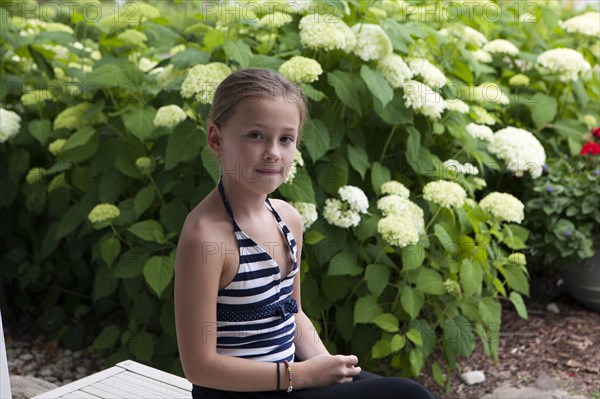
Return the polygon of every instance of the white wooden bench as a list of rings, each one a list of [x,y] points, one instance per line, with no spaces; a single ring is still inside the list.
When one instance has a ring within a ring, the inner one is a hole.
[[[11,392],[10,383],[8,371],[8,365],[7,361],[5,345],[3,329],[2,323],[1,312],[0,315],[0,398],[12,399]]]
[[[37,396],[32,399],[56,399],[60,398],[85,399],[96,399],[100,398],[111,399],[137,398],[152,399],[191,399],[192,384],[185,379],[133,361],[128,360],[119,363],[115,366],[84,378],[65,385]]]

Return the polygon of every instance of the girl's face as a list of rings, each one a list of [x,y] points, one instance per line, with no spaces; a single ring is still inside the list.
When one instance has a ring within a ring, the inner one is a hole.
[[[296,103],[281,97],[270,98],[265,97],[258,99],[251,99],[239,103],[233,115],[221,127],[213,124],[209,127],[208,137],[211,148],[219,155],[223,176],[227,179],[232,178],[253,191],[267,194],[273,191],[283,183],[294,161],[298,136],[298,129],[300,122],[300,113]]]

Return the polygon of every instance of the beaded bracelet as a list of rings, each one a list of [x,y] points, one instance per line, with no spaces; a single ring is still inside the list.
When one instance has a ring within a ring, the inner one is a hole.
[[[292,378],[292,371],[288,361],[286,360],[284,360],[284,362],[286,366],[288,374],[288,377],[289,385],[287,389],[287,393],[289,393],[293,391]]]
[[[280,389],[280,364],[281,363],[277,362],[277,389],[275,390],[279,391]]]

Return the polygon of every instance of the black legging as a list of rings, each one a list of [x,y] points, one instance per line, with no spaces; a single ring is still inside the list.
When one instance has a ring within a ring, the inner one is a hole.
[[[319,388],[295,390],[290,393],[282,391],[238,392],[218,390],[194,385],[192,392],[193,399],[258,399],[281,398],[316,399],[363,399],[367,398],[388,399],[435,399],[435,397],[422,386],[412,380],[398,377],[384,377],[361,370],[359,375],[353,378],[353,383],[341,383]]]

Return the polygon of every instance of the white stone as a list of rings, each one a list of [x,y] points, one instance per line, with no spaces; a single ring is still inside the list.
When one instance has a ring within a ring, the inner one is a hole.
[[[558,306],[554,303],[550,303],[546,306],[546,310],[550,312],[555,314],[559,314],[560,312],[560,310]]]
[[[19,358],[24,361],[29,361],[33,359],[33,355],[29,353],[24,353],[26,354],[22,354]]]
[[[472,385],[484,382],[485,380],[485,376],[484,372],[479,370],[474,370],[476,371],[472,371],[466,372],[461,374],[460,377],[462,381],[469,385]]]

